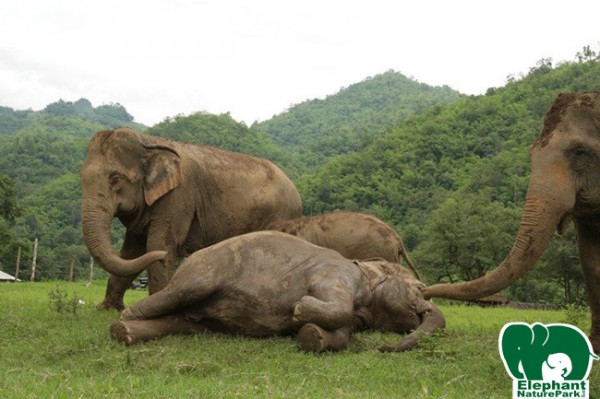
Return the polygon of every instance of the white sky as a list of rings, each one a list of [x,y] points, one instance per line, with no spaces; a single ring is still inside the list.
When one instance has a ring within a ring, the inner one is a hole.
[[[505,84],[507,75],[525,73],[541,59],[551,57],[555,62],[573,59],[586,44],[598,52],[600,45],[600,0],[501,0],[387,0],[294,0],[101,0],[1,0],[0,5],[0,105],[21,109],[38,110],[59,99],[74,101],[85,96],[94,106],[114,102],[121,103],[141,123],[152,125],[169,116],[204,111],[215,113],[230,112],[235,119],[249,124],[269,118],[304,100],[323,97],[366,78],[392,69],[431,85],[447,85],[466,94],[483,94],[487,88]]]

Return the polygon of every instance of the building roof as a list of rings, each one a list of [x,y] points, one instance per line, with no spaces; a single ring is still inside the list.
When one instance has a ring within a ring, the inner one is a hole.
[[[0,281],[11,280],[9,281],[14,281],[15,279],[15,277],[4,272],[0,271]]]

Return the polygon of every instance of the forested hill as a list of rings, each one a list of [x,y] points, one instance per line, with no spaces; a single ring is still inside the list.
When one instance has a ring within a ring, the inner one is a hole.
[[[79,135],[90,135],[100,128],[127,126],[143,128],[143,125],[134,123],[133,118],[121,104],[107,104],[93,107],[89,100],[83,98],[73,102],[61,100],[46,106],[42,111],[24,110],[14,110],[8,107],[0,106],[0,135],[12,135],[28,132],[37,133],[49,131],[63,134],[68,133]],[[64,122],[65,118],[69,119],[69,123],[64,125],[56,124],[60,121]]]
[[[369,210],[399,225],[423,222],[423,212],[434,210],[444,198],[459,192],[475,192],[489,188],[493,193],[491,198],[505,204],[522,202],[528,179],[528,148],[540,132],[544,116],[553,99],[561,92],[590,91],[600,89],[600,61],[566,63],[554,68],[548,59],[532,68],[524,78],[510,82],[502,88],[489,89],[487,95],[465,97],[450,104],[442,104],[431,107],[421,115],[403,121],[387,131],[362,150],[333,158],[316,173],[303,175],[300,181],[308,212],[317,213],[338,209],[358,209]]]
[[[236,121],[228,114],[215,115],[203,112],[199,112],[186,116],[181,115],[169,118],[145,131],[145,133],[170,139],[190,143],[214,146],[231,151],[240,152],[268,159],[272,161],[285,170],[287,174],[294,178],[299,176],[303,169],[291,152],[274,144],[271,139],[262,133],[251,130],[244,124]]]
[[[498,264],[508,252],[513,243],[529,178],[528,149],[541,130],[545,113],[554,98],[561,92],[591,91],[600,89],[600,58],[593,53],[588,60],[553,66],[551,60],[542,60],[523,78],[509,82],[505,87],[489,90],[486,95],[463,98],[450,104],[433,106],[421,115],[401,122],[360,151],[334,158],[314,174],[303,175],[297,183],[304,200],[305,212],[314,214],[341,209],[370,212],[395,225],[404,238],[415,262],[429,283],[441,280],[450,281],[477,277]],[[536,272],[511,287],[510,293],[520,300],[555,301],[558,296],[566,301],[582,300],[584,291],[575,247],[569,240],[574,239],[572,234],[563,239],[558,238],[536,270],[544,270],[543,281],[534,281]]]
[[[133,118],[121,104],[111,104],[94,107],[86,98],[74,102],[60,101],[50,104],[40,111],[24,110],[16,110],[6,107],[0,107],[0,174],[4,174],[16,181],[19,198],[27,196],[48,181],[68,173],[77,173],[83,161],[88,139],[98,130],[120,126],[127,126],[139,129],[146,127],[133,122]]]
[[[435,87],[420,83],[394,71],[388,71],[347,87],[335,94],[322,99],[310,100],[291,107],[289,110],[266,121],[252,125],[252,129],[270,136],[276,144],[294,153],[306,167],[312,168],[325,162],[328,158],[360,149],[391,127],[410,116],[421,114],[430,107],[435,104],[452,102],[459,98],[461,94],[447,86]]]

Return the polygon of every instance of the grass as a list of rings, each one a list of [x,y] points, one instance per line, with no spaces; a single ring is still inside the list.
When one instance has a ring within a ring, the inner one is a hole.
[[[522,310],[449,305],[440,306],[447,319],[447,331],[425,341],[418,349],[404,353],[378,353],[377,346],[399,340],[399,335],[370,331],[355,335],[348,350],[317,355],[298,352],[294,338],[253,339],[208,333],[196,336],[175,336],[132,347],[124,347],[110,338],[107,327],[119,317],[117,311],[96,311],[95,306],[103,297],[105,282],[99,280],[87,289],[83,283],[56,282],[0,284],[0,398],[301,398],[509,398],[512,394],[512,382],[504,369],[497,347],[498,332],[506,322],[515,321],[552,323],[566,322],[570,315],[563,311]],[[600,398],[600,365],[596,362],[589,377],[591,397]],[[125,302],[130,304],[145,296],[147,292],[129,291]],[[589,319],[585,317],[578,326],[585,332],[589,331]],[[84,302],[74,311],[69,306],[80,299]],[[64,304],[57,307],[57,292]]]

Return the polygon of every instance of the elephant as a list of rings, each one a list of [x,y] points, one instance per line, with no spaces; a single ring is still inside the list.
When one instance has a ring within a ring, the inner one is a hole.
[[[317,245],[335,250],[347,258],[363,260],[379,257],[393,263],[401,263],[401,259],[405,260],[416,277],[420,279],[418,272],[408,255],[401,239],[397,232],[384,222],[373,216],[356,212],[336,212],[321,215],[297,218],[292,220],[278,220],[269,225],[267,229],[285,232],[297,236]]]
[[[111,337],[127,345],[131,345],[172,334],[185,334],[212,331],[255,337],[296,334],[300,349],[310,353],[347,348],[351,332],[367,328],[404,333],[413,331],[398,343],[381,346],[381,351],[405,351],[415,347],[421,336],[431,334],[445,327],[444,315],[432,302],[424,300],[420,291],[423,285],[403,266],[383,260],[365,261],[352,261],[333,250],[317,246],[295,236],[275,231],[259,231],[231,238],[194,253],[179,266],[168,285],[164,289],[145,298],[123,311],[119,320],[110,326]]]
[[[301,198],[293,183],[277,166],[266,160],[207,146],[182,143],[142,134],[126,127],[97,132],[90,141],[86,159],[81,171],[82,199],[82,224],[84,240],[91,254],[110,274],[105,297],[99,308],[124,310],[123,297],[126,290],[141,271],[147,269],[149,293],[154,293],[166,286],[172,274],[177,256],[186,256],[197,250],[236,235],[263,229],[274,220],[298,217],[302,212]],[[112,220],[115,216],[127,227],[120,255],[112,253],[110,231]]]
[[[507,371],[513,379],[568,381],[579,381],[587,378],[591,366],[591,362],[598,358],[593,353],[593,349],[583,333],[569,325],[559,324],[544,325],[539,323],[531,325],[524,323],[509,323],[502,329],[499,339],[499,349]]]
[[[521,223],[513,246],[507,256],[494,270],[475,280],[450,284],[438,284],[427,287],[423,292],[426,298],[439,297],[463,300],[472,300],[493,294],[507,287],[532,269],[548,244],[555,230],[562,234],[573,221],[577,232],[579,253],[587,291],[587,299],[591,312],[591,330],[589,338],[596,353],[600,353],[600,92],[595,92],[561,94],[554,100],[545,116],[542,132],[530,148],[531,175]]]

